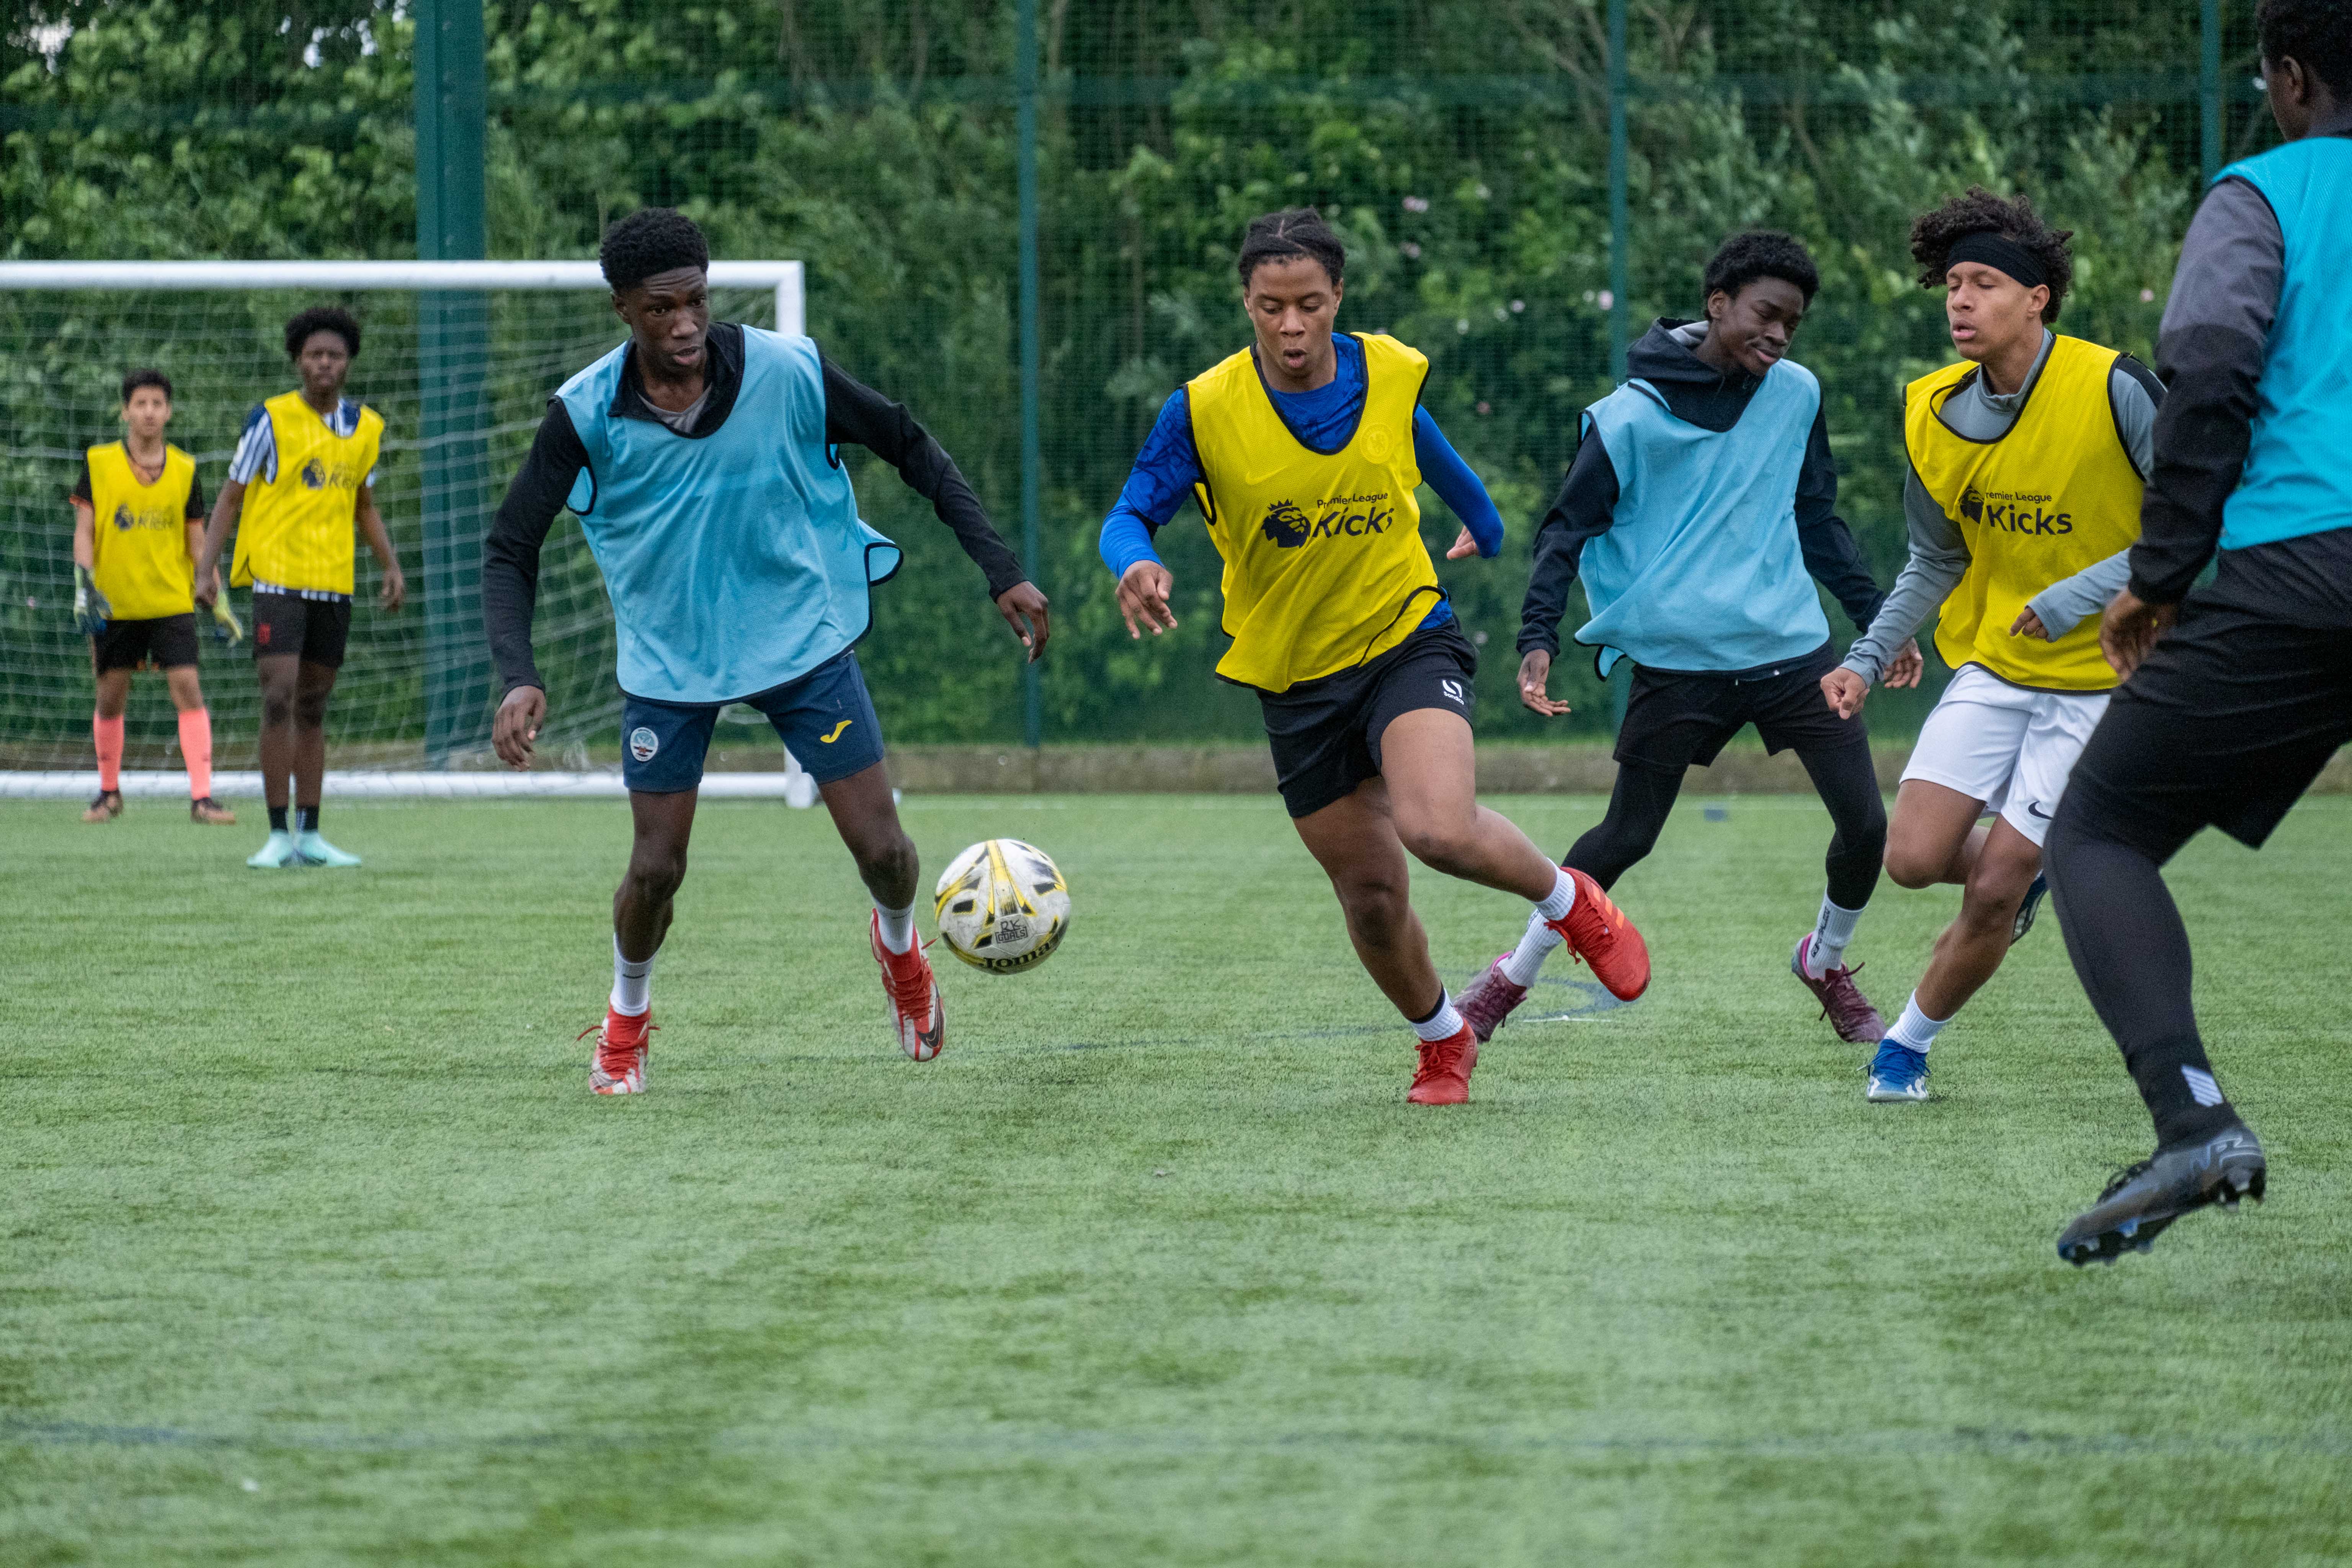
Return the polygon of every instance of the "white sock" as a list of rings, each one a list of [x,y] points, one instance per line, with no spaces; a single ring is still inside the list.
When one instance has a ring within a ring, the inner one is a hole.
[[[625,1016],[641,1016],[649,1010],[650,976],[656,962],[652,956],[638,962],[623,957],[616,934],[614,945],[614,980],[610,1000],[612,1010]]]
[[[1831,969],[1842,967],[1843,956],[1864,911],[1860,909],[1847,910],[1836,905],[1825,893],[1805,960],[1807,973],[1811,978],[1821,979]]]
[[[1885,1037],[1906,1047],[1924,1053],[1927,1052],[1937,1034],[1951,1019],[1937,1020],[1930,1018],[1920,1009],[1915,991],[1908,1000],[1899,1019]]]
[[[1549,895],[1536,904],[1536,912],[1547,921],[1563,919],[1572,907],[1576,892],[1576,882],[1563,867],[1557,871],[1555,887]]]
[[[1425,1019],[1413,1021],[1412,1026],[1420,1038],[1427,1043],[1449,1038],[1463,1030],[1463,1021],[1452,1003],[1450,995],[1442,986],[1440,1002],[1433,1013]]]
[[[1503,973],[1512,984],[1524,987],[1532,984],[1549,953],[1561,944],[1563,938],[1547,922],[1563,918],[1573,906],[1576,889],[1574,881],[1564,868],[1559,871],[1553,893],[1537,903],[1519,943],[1503,963]]]
[[[875,906],[877,913],[880,938],[887,950],[895,954],[904,954],[913,947],[915,936],[912,905],[895,910],[882,906],[877,901]]]

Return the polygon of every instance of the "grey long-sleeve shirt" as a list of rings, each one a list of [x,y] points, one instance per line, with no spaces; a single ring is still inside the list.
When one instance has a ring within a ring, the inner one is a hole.
[[[1896,650],[1932,619],[1966,574],[1972,558],[1961,531],[1927,491],[1914,469],[1906,476],[1905,511],[1911,554],[1869,629],[1847,652],[1843,666],[1875,682]],[[2131,569],[2127,549],[2047,586],[2028,604],[2053,639],[2073,630],[2084,617],[2101,610],[2126,584]],[[2126,355],[2111,371],[2109,393],[2118,431],[2135,469],[2146,479],[2154,464],[2154,429],[2164,389],[2152,373]],[[2005,437],[2027,401],[2055,341],[2046,329],[2042,346],[2022,386],[2013,395],[1991,393],[1979,374],[1941,405],[1944,423],[1966,438],[1984,443]]]

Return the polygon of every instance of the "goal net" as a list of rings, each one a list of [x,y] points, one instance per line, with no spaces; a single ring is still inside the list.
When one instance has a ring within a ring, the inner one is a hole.
[[[387,775],[448,774],[441,789],[566,788],[559,776],[496,786],[486,742],[496,689],[478,622],[478,544],[557,385],[620,342],[623,333],[594,262],[255,263],[0,263],[0,790],[26,793],[26,771],[90,770],[91,652],[72,624],[74,489],[87,447],[121,437],[120,383],[128,370],[154,367],[171,378],[175,395],[166,438],[193,456],[207,505],[218,494],[243,423],[257,403],[299,384],[282,346],[285,321],[309,305],[339,304],[359,318],[363,342],[346,390],[386,420],[373,493],[407,577],[407,607],[389,616],[375,602],[380,575],[365,542],[358,543],[353,630],[328,721],[331,770],[383,784]],[[551,533],[542,560],[534,637],[550,702],[541,767],[591,777],[617,765],[620,743],[612,615],[593,561],[568,513]],[[219,765],[231,775],[253,765],[259,700],[247,645],[232,647],[204,636],[199,659]],[[714,262],[712,317],[802,330],[802,274],[798,262]],[[175,717],[163,680],[135,679],[126,726],[125,770],[178,770]],[[785,771],[788,757],[764,726],[723,723],[713,751],[738,750],[734,762]],[[247,590],[231,588],[230,600],[249,626]]]

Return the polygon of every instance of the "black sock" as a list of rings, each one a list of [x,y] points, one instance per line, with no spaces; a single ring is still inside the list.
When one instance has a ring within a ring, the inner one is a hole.
[[[274,832],[288,832],[288,807],[268,807],[268,816],[270,829]]]
[[[297,806],[296,811],[297,830],[302,832],[317,831],[320,806],[315,805]]]
[[[2069,954],[2093,1005],[2117,1042],[2153,1120],[2158,1146],[2208,1139],[2241,1120],[2218,1088],[2195,1021],[2191,997],[2191,954],[2184,925],[2154,858],[2136,847],[2094,836],[2063,809],[2045,845],[2045,868]]]

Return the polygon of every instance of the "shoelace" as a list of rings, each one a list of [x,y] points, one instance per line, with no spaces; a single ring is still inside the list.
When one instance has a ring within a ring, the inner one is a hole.
[[[600,1022],[581,1032],[575,1038],[575,1043],[595,1034],[598,1037],[598,1054],[600,1062],[604,1050],[624,1048],[608,1046],[603,1037],[604,1023]],[[639,1040],[635,1046],[625,1048],[634,1050],[645,1048],[649,1043],[650,1033],[658,1032],[660,1026],[648,1024],[645,1032],[646,1037]]]
[[[1832,976],[1843,974],[1851,986],[1853,980],[1866,964],[1858,963],[1849,969],[1840,970],[1826,970],[1819,984],[1832,984]],[[1846,1004],[1849,1012],[1856,1003],[1863,1008],[1867,1009],[1870,1004],[1856,990],[1851,1002]],[[1830,1018],[1830,1003],[1824,1001],[1820,1017],[1825,1019]]]
[[[2100,1201],[2104,1202],[2114,1195],[2130,1183],[2145,1173],[2152,1167],[2152,1159],[2143,1159],[2123,1168],[2113,1174],[2100,1194]]]
[[[902,976],[886,958],[883,966],[887,984],[896,1003],[901,1011],[910,1014],[928,1006],[931,977],[927,968],[914,970]],[[918,942],[905,954],[889,954],[890,958],[901,959],[919,955],[928,950],[930,942]]]

